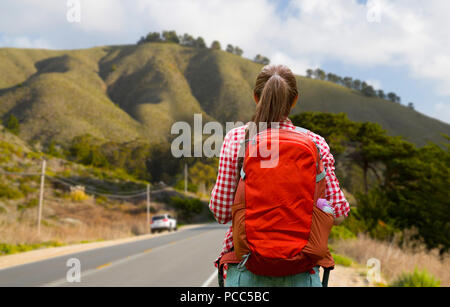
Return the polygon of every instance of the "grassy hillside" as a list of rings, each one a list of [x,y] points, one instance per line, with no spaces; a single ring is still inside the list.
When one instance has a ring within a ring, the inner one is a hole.
[[[82,50],[62,51],[0,48],[0,116],[4,121],[12,113],[20,120],[21,126],[20,136],[26,140],[39,140],[47,143],[50,139],[62,142],[70,140],[75,136],[89,133],[104,140],[125,141],[140,139],[156,142],[169,137],[172,123],[179,120],[192,121],[194,113],[203,113],[207,120],[230,121],[249,120],[254,111],[252,99],[252,89],[255,78],[262,66],[246,59],[222,51],[184,47],[176,44],[158,43],[148,43],[137,45],[100,47]],[[450,134],[450,125],[446,124],[394,103],[376,98],[366,98],[359,93],[333,83],[299,77],[300,102],[292,112],[317,111],[336,113],[346,112],[351,120],[378,122],[393,135],[401,135],[421,146],[429,141],[440,143],[443,139],[441,133]]]

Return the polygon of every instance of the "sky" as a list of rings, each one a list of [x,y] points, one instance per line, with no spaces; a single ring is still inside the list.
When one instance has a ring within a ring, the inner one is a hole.
[[[149,32],[169,30],[203,37],[208,45],[214,40],[220,41],[223,47],[230,43],[244,50],[244,57],[252,59],[257,53],[269,57],[272,63],[288,65],[296,74],[305,75],[306,69],[319,67],[327,72],[360,79],[386,92],[394,92],[401,97],[403,105],[413,102],[418,111],[450,124],[450,1],[440,0],[210,0],[1,0],[0,5],[0,47],[64,49],[78,49],[104,45],[132,44]]]

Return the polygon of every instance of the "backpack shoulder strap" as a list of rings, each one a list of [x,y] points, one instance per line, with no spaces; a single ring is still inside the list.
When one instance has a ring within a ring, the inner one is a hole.
[[[321,167],[319,167],[320,162],[318,162],[317,165],[317,173],[316,182],[318,182],[325,178],[326,174],[326,172],[325,167],[321,172]],[[295,127],[295,131],[307,134],[309,131],[310,130],[300,127]],[[317,143],[313,140],[312,140],[316,146],[319,158],[320,161],[322,160],[322,155],[319,147]]]

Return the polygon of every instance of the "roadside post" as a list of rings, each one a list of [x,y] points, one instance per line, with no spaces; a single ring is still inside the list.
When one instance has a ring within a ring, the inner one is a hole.
[[[150,220],[150,184],[147,184],[147,227],[147,232],[150,233],[150,227],[151,229]]]
[[[42,164],[41,178],[40,185],[40,189],[39,202],[38,211],[37,228],[38,228],[37,232],[38,236],[40,236],[41,228],[42,210],[43,204],[44,189],[45,177],[46,161],[47,160],[43,159]]]

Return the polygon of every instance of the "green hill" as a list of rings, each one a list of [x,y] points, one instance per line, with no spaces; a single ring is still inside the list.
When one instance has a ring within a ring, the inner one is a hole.
[[[194,113],[203,113],[207,120],[230,121],[249,120],[254,111],[252,99],[252,89],[255,78],[262,66],[249,60],[223,51],[199,49],[166,43],[147,43],[139,45],[111,46],[79,50],[61,51],[0,48],[0,116],[4,121],[13,113],[20,121],[20,135],[23,139],[47,142],[52,139],[61,142],[67,141],[78,135],[89,134],[106,140],[123,141],[142,139],[154,142],[168,138],[173,121],[192,121]],[[428,141],[440,143],[443,139],[441,133],[450,134],[450,125],[431,118],[398,104],[376,98],[367,98],[359,93],[333,83],[298,76],[301,98],[293,113],[304,111],[345,112],[351,120],[378,122],[393,135],[401,135],[421,146]]]

